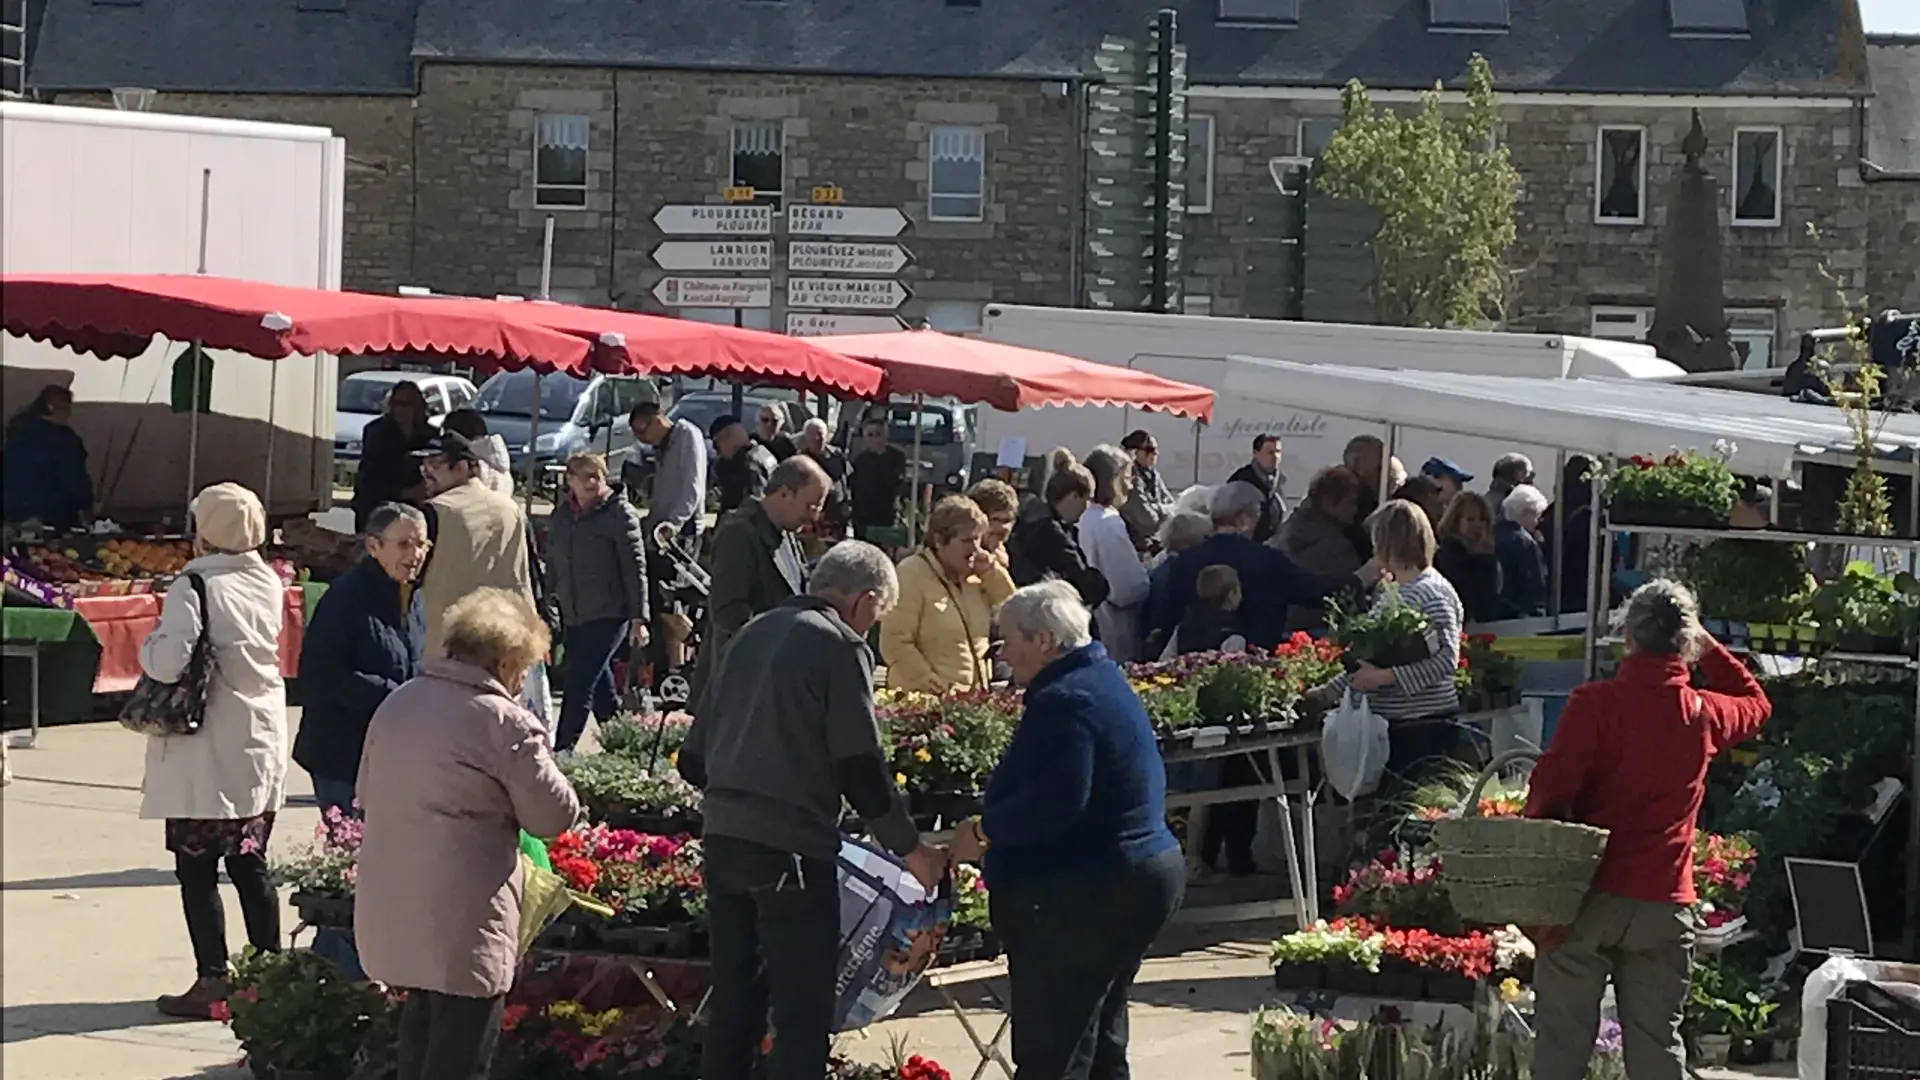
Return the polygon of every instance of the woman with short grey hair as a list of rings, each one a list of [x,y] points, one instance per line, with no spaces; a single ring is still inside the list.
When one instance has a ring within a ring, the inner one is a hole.
[[[1495,526],[1495,554],[1501,570],[1502,618],[1525,618],[1545,615],[1547,606],[1548,584],[1544,554],[1539,526],[1548,501],[1544,493],[1527,483],[1514,487],[1500,503],[1502,514]]]
[[[1537,1050],[1533,1074],[1542,1080],[1578,1080],[1585,1075],[1608,981],[1613,983],[1626,1054],[1646,1067],[1638,1075],[1680,1078],[1687,1063],[1680,1028],[1689,994],[1694,835],[1709,765],[1717,755],[1758,734],[1772,710],[1765,691],[1741,661],[1701,630],[1695,596],[1679,583],[1658,579],[1638,588],[1628,601],[1622,628],[1628,653],[1611,679],[1582,686],[1569,698],[1547,749],[1531,775],[1526,815],[1592,825],[1610,832],[1588,896],[1572,926],[1530,929],[1539,950],[1535,973]],[[1695,658],[1706,689],[1693,687]]]
[[[1025,685],[1024,712],[985,793],[984,813],[957,829],[953,857],[966,862],[984,857],[986,875],[993,883],[992,918],[1009,956],[1014,1063],[1020,1076],[1088,1076],[1083,1040],[1092,1031],[1092,1076],[1126,1075],[1128,993],[1148,948],[1177,909],[1186,885],[1185,861],[1165,820],[1165,773],[1148,716],[1122,670],[1091,635],[1091,615],[1072,583],[1051,579],[1017,590],[1000,609],[1006,655],[1015,683]]]

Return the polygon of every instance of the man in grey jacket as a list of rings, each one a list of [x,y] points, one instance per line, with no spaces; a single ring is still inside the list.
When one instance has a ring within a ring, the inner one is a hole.
[[[681,774],[703,791],[705,878],[711,927],[712,1000],[702,1073],[705,1080],[749,1080],[770,1012],[776,1037],[766,1069],[767,1080],[816,1080],[826,1072],[836,995],[840,926],[837,860],[843,799],[867,822],[875,838],[931,890],[947,872],[946,852],[923,844],[892,781],[873,709],[873,658],[864,636],[899,597],[895,568],[883,552],[868,544],[847,541],[832,548],[813,571],[808,591],[753,619],[731,640],[694,708],[694,720],[678,759]]]

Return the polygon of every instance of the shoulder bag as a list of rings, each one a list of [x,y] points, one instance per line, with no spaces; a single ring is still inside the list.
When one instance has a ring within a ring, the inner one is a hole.
[[[212,665],[212,645],[209,632],[210,619],[204,580],[196,573],[186,575],[199,605],[202,624],[185,669],[177,681],[169,683],[156,680],[143,672],[119,716],[122,726],[139,734],[169,736],[188,735],[198,732],[204,720]]]

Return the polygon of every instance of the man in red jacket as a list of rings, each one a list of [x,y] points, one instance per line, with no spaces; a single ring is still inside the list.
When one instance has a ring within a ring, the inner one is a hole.
[[[1629,653],[1612,679],[1580,687],[1572,693],[1549,747],[1532,774],[1526,814],[1608,828],[1609,841],[1582,912],[1572,926],[1537,931],[1535,1080],[1579,1080],[1586,1075],[1600,1023],[1600,1004],[1609,976],[1613,980],[1627,1068],[1634,1080],[1682,1080],[1686,1057],[1679,1030],[1689,990],[1693,839],[1711,759],[1756,734],[1771,714],[1769,698],[1741,661],[1701,630],[1695,598],[1683,585],[1659,579],[1639,588],[1628,601],[1623,630]],[[1696,660],[1711,690],[1691,688],[1691,666]]]

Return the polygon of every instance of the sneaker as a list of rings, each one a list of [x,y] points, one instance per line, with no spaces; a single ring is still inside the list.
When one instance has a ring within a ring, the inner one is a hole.
[[[202,976],[182,996],[165,995],[157,999],[156,1006],[161,1014],[173,1018],[195,1020],[214,1020],[215,1004],[224,1004],[228,993],[227,981],[223,978]]]

